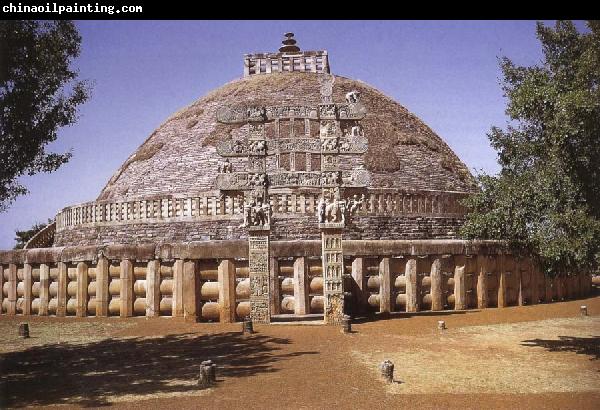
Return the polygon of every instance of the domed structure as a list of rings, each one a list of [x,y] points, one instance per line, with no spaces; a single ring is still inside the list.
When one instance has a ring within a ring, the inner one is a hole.
[[[453,239],[465,216],[460,200],[475,188],[467,168],[435,133],[402,106],[366,84],[331,74],[327,51],[302,51],[288,32],[279,53],[245,55],[244,77],[221,87],[172,116],[153,133],[115,173],[95,201],[62,209],[54,222],[31,239],[24,250],[0,251],[0,314],[75,316],[173,316],[199,321],[257,321],[322,320],[325,324],[349,324],[347,315],[369,315],[378,313],[456,310],[530,304],[583,296],[591,292],[591,278],[587,275],[547,278],[533,260],[511,255],[495,241],[470,242]]]
[[[67,245],[232,239],[245,237],[243,231],[236,228],[242,223],[244,196],[248,197],[248,181],[231,184],[232,178],[245,178],[249,175],[264,174],[266,188],[264,202],[270,204],[274,220],[272,232],[275,239],[319,239],[315,212],[321,193],[323,172],[337,172],[344,198],[363,198],[349,228],[349,237],[357,239],[453,238],[463,215],[458,199],[473,188],[473,179],[466,167],[441,138],[406,108],[365,83],[330,74],[327,52],[300,52],[292,33],[287,33],[280,53],[245,55],[246,75],[215,90],[167,119],[115,173],[94,202],[64,209],[57,217],[56,245]],[[244,149],[257,131],[266,147],[265,155],[254,156]],[[325,152],[320,145],[324,137],[322,124],[330,121],[336,146]],[[317,111],[329,103],[336,111],[330,118]],[[244,110],[257,109],[257,119],[246,118]],[[347,109],[358,108],[363,111],[348,115]],[[240,153],[230,152],[233,143],[240,149]]]

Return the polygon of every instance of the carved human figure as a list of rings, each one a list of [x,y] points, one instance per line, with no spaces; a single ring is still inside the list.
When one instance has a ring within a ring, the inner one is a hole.
[[[317,208],[318,210],[318,222],[321,223],[325,223],[326,221],[326,210],[327,204],[324,198],[322,196],[319,200]]]
[[[364,136],[363,129],[361,125],[355,125],[351,127],[351,136],[354,137],[362,137]]]
[[[263,107],[248,107],[247,110],[247,115],[248,119],[263,119],[264,117],[265,112],[265,108]]]
[[[234,140],[231,144],[231,150],[235,153],[243,153],[244,151],[244,145],[242,141],[238,140]]]
[[[351,197],[353,198],[348,200],[347,209],[350,216],[352,215],[358,210],[365,200],[365,196],[363,193],[360,197],[356,194]]]
[[[218,172],[221,173],[231,173],[232,171],[232,166],[229,160],[227,159],[226,159],[218,163]]]
[[[333,151],[337,149],[338,142],[337,138],[327,138],[322,140],[322,150],[325,151]]]

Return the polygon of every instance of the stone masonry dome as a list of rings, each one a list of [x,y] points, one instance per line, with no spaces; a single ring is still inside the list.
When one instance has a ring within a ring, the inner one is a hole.
[[[466,241],[456,238],[466,216],[462,200],[476,189],[473,177],[447,144],[407,109],[367,84],[331,74],[327,51],[302,51],[292,33],[287,33],[278,52],[244,55],[244,76],[221,87],[170,117],[114,173],[96,200],[62,209],[53,222],[33,237],[23,250],[0,251],[0,314],[15,315],[181,317],[188,321],[244,322],[244,330],[254,323],[306,321],[341,326],[348,332],[352,318],[397,312],[441,311],[537,304],[590,294],[592,283],[589,275],[549,278],[532,259],[512,254],[499,241]]]
[[[324,178],[334,178],[342,191],[342,198],[362,198],[355,221],[378,227],[378,233],[357,225],[349,230],[359,239],[453,237],[462,220],[462,209],[458,200],[474,188],[473,179],[467,168],[442,139],[418,118],[392,99],[365,83],[331,74],[327,51],[300,51],[291,33],[287,33],[279,53],[244,55],[244,76],[213,91],[168,118],[125,162],[113,175],[94,202],[66,208],[58,214],[55,245],[77,245],[153,241],[231,239],[245,236],[237,227],[242,223],[244,202],[255,189],[249,189],[250,179],[262,174],[265,191],[259,194],[270,207],[275,220],[286,220],[274,234],[287,239],[318,238],[314,217]],[[259,140],[267,146],[257,156],[249,150]],[[327,103],[336,111],[328,114],[320,111]]]

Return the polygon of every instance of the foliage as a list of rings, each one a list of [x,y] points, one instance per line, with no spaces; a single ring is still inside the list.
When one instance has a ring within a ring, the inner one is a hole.
[[[501,170],[498,175],[478,175],[480,191],[465,201],[469,211],[462,233],[468,239],[503,239],[516,252],[535,256],[548,275],[597,271],[600,260],[600,22],[588,22],[589,32],[580,33],[572,22],[559,21],[553,29],[538,22],[537,34],[542,44],[544,58],[541,66],[521,67],[504,57],[500,63],[504,78],[503,89],[508,100],[507,113],[511,121],[504,130],[494,126],[487,136],[497,153]]]
[[[57,133],[60,128],[74,123],[77,119],[78,106],[85,102],[90,94],[89,83],[77,80],[78,73],[71,67],[74,59],[79,56],[81,38],[74,24],[69,21],[0,21],[0,211],[5,211],[15,198],[28,192],[17,180],[21,176],[54,171],[70,159],[72,153],[47,153],[46,146],[57,139]]]

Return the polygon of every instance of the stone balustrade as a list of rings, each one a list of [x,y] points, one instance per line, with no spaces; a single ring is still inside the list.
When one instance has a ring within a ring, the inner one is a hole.
[[[250,313],[250,285],[248,261],[248,242],[243,240],[186,243],[43,248],[0,252],[0,304],[2,314],[15,315],[94,316],[173,316],[192,320],[230,322],[244,320]],[[497,242],[469,242],[458,240],[405,240],[389,241],[344,240],[343,244],[344,262],[344,288],[349,296],[346,302],[348,312],[356,314],[456,310],[537,304],[586,297],[592,293],[592,277],[586,274],[548,278],[529,259],[520,259],[504,252]],[[302,241],[274,241],[270,243],[269,301],[271,314],[322,314],[324,302],[320,240]]]
[[[56,232],[72,227],[114,224],[176,222],[181,221],[208,220],[223,218],[241,218],[243,206],[243,195],[205,195],[182,197],[168,197],[121,201],[99,201],[80,204],[62,209],[56,216]],[[391,216],[414,215],[460,216],[464,215],[464,208],[459,202],[468,194],[460,192],[426,191],[405,191],[394,189],[369,189],[363,202],[358,209],[357,214],[367,216]],[[293,193],[289,190],[271,190],[269,197],[271,208],[274,214],[315,214],[320,192]]]

